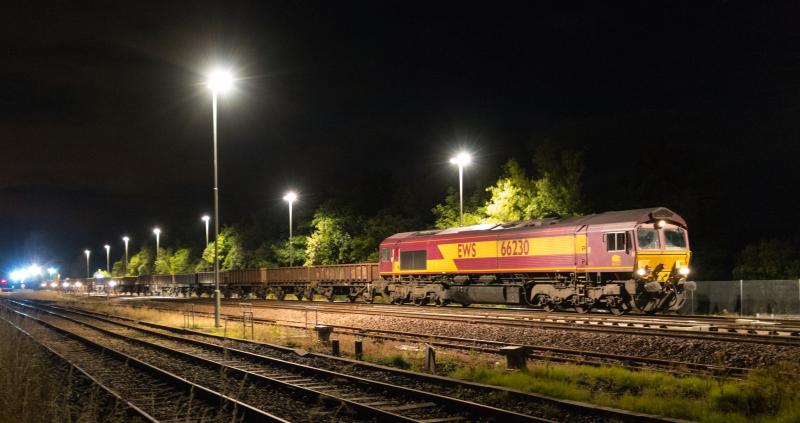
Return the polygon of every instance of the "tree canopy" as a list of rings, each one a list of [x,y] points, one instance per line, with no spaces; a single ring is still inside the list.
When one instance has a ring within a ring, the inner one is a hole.
[[[582,153],[570,150],[558,151],[545,144],[538,149],[533,162],[539,172],[539,177],[530,177],[525,169],[514,159],[509,159],[503,167],[503,171],[496,183],[486,188],[489,197],[481,204],[478,196],[473,195],[464,203],[464,225],[483,223],[497,223],[549,217],[562,217],[580,214],[585,211],[581,194],[582,185],[581,181],[584,168],[584,157]],[[435,225],[439,228],[446,228],[460,225],[458,192],[450,189],[444,203],[436,205],[432,211],[436,219]]]

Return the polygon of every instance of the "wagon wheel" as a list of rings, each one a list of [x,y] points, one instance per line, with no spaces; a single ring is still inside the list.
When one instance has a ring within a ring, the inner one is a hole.
[[[611,314],[619,316],[620,315],[624,314],[625,312],[621,306],[615,305],[613,306],[609,306],[608,308],[611,313]]]
[[[579,314],[585,314],[589,313],[592,307],[591,304],[580,304],[574,306],[575,311]]]

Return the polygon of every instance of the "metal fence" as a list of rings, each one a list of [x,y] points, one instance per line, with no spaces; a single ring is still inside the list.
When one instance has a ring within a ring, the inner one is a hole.
[[[737,281],[698,281],[696,290],[690,293],[688,300],[679,313],[684,314],[712,315],[717,314],[733,314],[743,316],[772,317],[795,316],[800,317],[800,280],[739,280]]]

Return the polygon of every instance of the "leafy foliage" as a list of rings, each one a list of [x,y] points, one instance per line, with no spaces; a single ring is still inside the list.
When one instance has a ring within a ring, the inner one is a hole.
[[[442,228],[456,227],[461,225],[460,216],[459,194],[457,189],[450,187],[445,198],[445,202],[441,204],[437,204],[432,210],[435,220],[435,227]],[[480,205],[482,202],[480,191],[466,198],[464,202],[464,225],[467,226],[480,223],[485,217],[484,213],[481,209]]]
[[[480,197],[473,195],[464,204],[464,225],[471,225],[481,223],[499,223],[537,218],[570,216],[582,213],[584,209],[581,197],[582,184],[581,180],[584,169],[584,153],[568,150],[560,151],[553,149],[549,144],[545,144],[537,150],[534,162],[540,174],[540,178],[531,178],[523,167],[513,158],[504,165],[502,174],[496,183],[486,188],[489,198],[480,206]],[[436,205],[432,211],[436,219],[436,228],[460,226],[458,192],[450,189],[444,203]]]
[[[280,266],[298,266],[304,264],[307,258],[307,244],[308,238],[305,236],[294,235],[290,241],[272,243],[269,247],[276,262]]]
[[[347,262],[350,256],[352,236],[346,230],[346,217],[341,211],[323,206],[315,213],[312,223],[313,233],[307,238],[306,253],[306,265],[335,264]]]
[[[129,276],[149,275],[153,273],[153,270],[151,260],[151,251],[147,247],[143,247],[140,251],[132,256],[129,261],[128,272]]]
[[[227,226],[221,230],[216,241],[217,249],[217,253],[220,265],[220,270],[236,270],[245,268],[247,261],[247,253],[241,243],[237,229],[231,226]],[[214,260],[214,242],[210,242],[206,247],[202,255],[202,259],[195,267],[195,271],[206,271],[213,270]]]
[[[763,240],[758,243],[749,245],[737,256],[732,276],[736,279],[800,279],[800,253],[795,246],[789,242],[780,240]]]

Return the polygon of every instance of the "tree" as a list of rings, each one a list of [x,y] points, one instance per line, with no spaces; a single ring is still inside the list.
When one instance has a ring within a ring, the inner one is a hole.
[[[531,179],[516,160],[511,159],[504,166],[503,174],[495,185],[491,186],[486,189],[490,194],[490,198],[481,210],[484,216],[479,220],[484,223],[500,223],[535,218],[534,207],[537,191],[536,181]]]
[[[549,217],[561,217],[582,214],[585,210],[582,199],[582,178],[585,167],[585,155],[582,151],[570,150],[560,150],[552,143],[546,142],[538,147],[534,158],[534,162],[541,177],[535,181],[536,195],[531,204],[530,215],[536,218]]]
[[[131,257],[128,268],[128,275],[132,276],[147,275],[152,274],[151,251],[146,247],[142,247],[142,249]]]
[[[217,245],[217,253],[220,265],[220,270],[235,270],[244,268],[247,263],[247,253],[240,241],[237,228],[229,226],[223,228],[219,234],[216,241]],[[196,271],[210,271],[214,269],[214,242],[207,245],[202,255],[202,259],[195,267]]]
[[[163,275],[172,273],[169,264],[170,250],[165,248],[160,248],[157,251],[155,263],[155,274]]]
[[[112,264],[112,269],[111,273],[113,277],[119,277],[126,276],[125,273],[125,265],[124,260],[120,260],[115,262]]]
[[[346,230],[346,219],[341,211],[323,204],[315,213],[312,223],[313,233],[307,237],[306,248],[306,265],[337,264],[347,262],[350,254],[352,236]]]
[[[581,214],[584,210],[581,198],[581,180],[584,169],[584,153],[570,150],[559,151],[546,143],[538,149],[534,161],[540,174],[540,178],[531,178],[524,169],[516,160],[512,159],[505,163],[502,174],[495,184],[486,188],[489,198],[480,205],[480,196],[473,195],[464,205],[464,225],[471,225],[481,223],[499,223],[549,217],[561,217]],[[450,189],[444,203],[436,205],[432,211],[436,219],[436,228],[460,227],[458,192]]]
[[[459,193],[455,188],[450,187],[445,198],[445,202],[441,204],[437,204],[432,210],[435,220],[435,227],[442,229],[453,227],[461,226]],[[478,192],[464,199],[464,225],[467,226],[480,223],[485,217],[485,215],[479,206],[481,203],[481,193]]]
[[[304,264],[307,259],[307,245],[308,237],[304,236],[294,235],[290,241],[276,242],[270,245],[272,256],[279,266],[299,266]]]
[[[800,253],[794,245],[787,241],[779,240],[763,240],[755,244],[751,244],[745,247],[738,255],[732,272],[735,279],[761,279],[765,280],[774,279],[800,279]]]
[[[353,237],[351,244],[349,262],[374,262],[378,261],[378,246],[384,239],[393,234],[406,231],[413,229],[413,221],[394,214],[387,210],[382,210],[374,217],[365,220],[359,227],[362,230]]]

